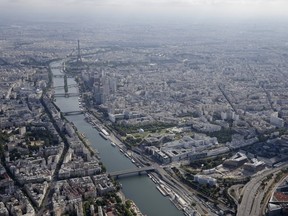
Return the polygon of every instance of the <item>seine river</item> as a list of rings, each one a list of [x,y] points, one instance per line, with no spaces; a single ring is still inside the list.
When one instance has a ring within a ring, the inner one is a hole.
[[[145,175],[140,176],[136,175],[118,179],[123,186],[122,190],[126,197],[134,201],[144,215],[153,216],[183,216],[183,213],[176,208],[168,198],[163,196],[156,188],[156,185]],[[134,168],[135,166],[130,160],[121,153],[117,147],[113,147],[109,141],[102,138],[98,133],[99,132],[84,120],[84,115],[77,115],[75,116],[68,116],[67,119],[72,122],[73,122],[80,132],[84,133],[91,144],[100,154],[101,160],[109,172]],[[66,98],[64,97],[57,97],[55,103],[63,112],[79,110],[78,97],[73,97]],[[53,77],[53,86],[64,86],[64,79]],[[78,93],[78,87],[69,88],[69,93]],[[62,74],[59,69],[52,69],[52,74],[57,75]],[[54,62],[49,66],[54,67],[60,66],[62,62]],[[68,85],[76,83],[73,78],[68,78]],[[64,93],[64,88],[62,89],[55,89],[55,93]]]

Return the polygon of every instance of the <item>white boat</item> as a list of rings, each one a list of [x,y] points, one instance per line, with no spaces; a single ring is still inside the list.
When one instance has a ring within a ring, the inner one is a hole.
[[[114,147],[116,147],[116,144],[113,142],[111,142],[111,145]]]
[[[100,132],[99,133],[100,137],[101,135],[106,141],[107,139],[107,137],[104,133]]]
[[[102,128],[100,129],[102,133],[106,136],[110,135],[109,134],[105,129]]]
[[[85,134],[84,133],[80,133],[80,135],[82,138],[86,138]]]
[[[151,176],[152,181],[155,183],[157,183],[155,178]]]
[[[165,191],[163,191],[161,187],[158,185],[156,186],[159,191],[160,191],[163,196],[167,196],[167,192],[166,194]]]

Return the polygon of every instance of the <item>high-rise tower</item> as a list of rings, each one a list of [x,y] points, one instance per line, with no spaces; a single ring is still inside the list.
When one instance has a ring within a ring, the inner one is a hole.
[[[80,50],[80,40],[78,40],[78,48],[77,59],[77,63],[83,62],[82,61]]]

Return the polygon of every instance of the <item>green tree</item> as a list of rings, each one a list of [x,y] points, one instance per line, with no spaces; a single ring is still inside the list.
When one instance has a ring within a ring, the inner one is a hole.
[[[131,208],[131,201],[130,200],[126,200],[125,202],[125,206],[129,209]]]

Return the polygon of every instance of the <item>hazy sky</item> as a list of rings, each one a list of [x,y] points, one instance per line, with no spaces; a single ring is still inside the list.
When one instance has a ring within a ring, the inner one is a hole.
[[[21,14],[75,14],[73,15],[102,14],[111,15],[119,13],[120,14],[128,14],[136,16],[145,14],[177,16],[186,15],[196,15],[205,17],[214,16],[257,17],[284,17],[288,16],[288,0],[0,0],[0,13],[13,16]]]

